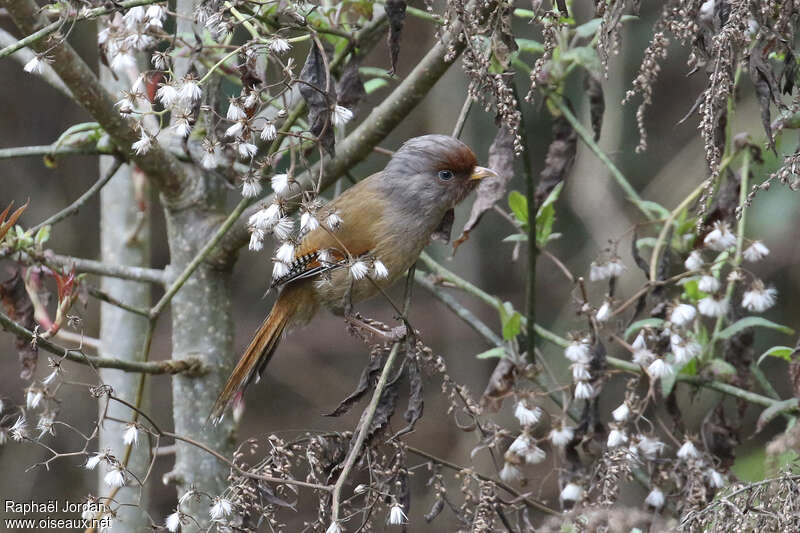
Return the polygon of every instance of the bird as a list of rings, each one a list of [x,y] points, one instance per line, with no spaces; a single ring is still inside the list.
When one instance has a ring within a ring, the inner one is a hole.
[[[272,282],[271,287],[279,290],[278,296],[269,314],[256,332],[221,391],[208,418],[219,421],[226,408],[255,379],[260,377],[283,336],[290,330],[307,324],[322,306],[340,315],[349,311],[351,304],[373,296],[399,279],[412,267],[437,230],[448,229],[452,221],[452,210],[485,178],[498,176],[494,170],[478,165],[475,153],[462,141],[448,135],[430,134],[409,139],[393,154],[385,169],[357,182],[315,213],[316,227],[305,234],[294,249],[293,258]]]

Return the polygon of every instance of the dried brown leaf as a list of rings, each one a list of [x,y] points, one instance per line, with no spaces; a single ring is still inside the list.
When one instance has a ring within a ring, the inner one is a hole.
[[[315,44],[312,45],[300,75],[301,84],[299,90],[308,108],[308,119],[311,133],[318,138],[323,148],[332,156],[335,152],[335,140],[331,114],[332,108],[332,102],[336,102],[335,86],[331,83],[327,93],[326,89],[329,79],[322,53],[326,53]]]
[[[500,359],[490,377],[486,388],[481,399],[481,405],[494,412],[498,411],[502,405],[503,399],[510,394],[515,381],[515,375],[516,365],[508,358],[505,357]]]
[[[495,203],[505,197],[507,186],[514,174],[513,164],[514,160],[514,145],[515,135],[503,125],[498,131],[489,150],[488,166],[497,172],[498,178],[491,177],[481,180],[477,190],[477,198],[473,204],[469,218],[465,224],[460,237],[453,244],[453,254],[459,246],[469,238],[469,234],[478,224],[483,214],[488,210],[492,208]]]
[[[387,0],[385,6],[385,10],[389,23],[389,33],[387,41],[390,53],[390,58],[391,66],[389,72],[390,75],[394,75],[399,54],[399,45],[401,33],[403,29],[407,6],[405,1],[401,0]]]

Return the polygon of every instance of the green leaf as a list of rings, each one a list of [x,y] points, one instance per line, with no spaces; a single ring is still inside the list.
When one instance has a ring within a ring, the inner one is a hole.
[[[794,351],[794,349],[790,347],[782,346],[774,346],[763,353],[758,359],[756,364],[760,365],[764,358],[771,356],[783,359],[790,363],[791,359],[791,356]]]
[[[508,198],[508,203],[510,208],[519,222],[524,225],[528,224],[529,218],[529,214],[526,196],[517,191],[510,191]]]
[[[502,242],[527,242],[528,240],[528,236],[529,235],[520,233],[518,234],[513,234],[508,236],[504,238]]]
[[[558,198],[563,187],[563,180],[549,193],[547,197],[542,203],[537,212],[536,219],[536,237],[538,247],[544,247],[549,242],[555,218],[555,212],[554,203]]]
[[[544,53],[545,49],[544,45],[537,41],[529,39],[525,39],[517,38],[516,41],[520,52],[525,52],[533,54],[540,54]]]
[[[653,248],[658,240],[653,237],[643,237],[638,239],[636,245],[638,249],[642,249],[646,247]]]
[[[553,188],[544,201],[540,207],[540,210],[545,207],[549,206],[555,203],[559,196],[563,187],[564,182],[561,181]]]
[[[44,227],[40,228],[35,237],[34,241],[37,246],[40,246],[49,240],[51,229],[51,225],[45,225]]]
[[[753,316],[749,316],[741,319],[719,332],[716,338],[723,339],[727,339],[747,328],[752,327],[761,327],[778,330],[783,333],[790,335],[794,333],[794,330],[788,327],[768,320],[761,317]]]
[[[368,79],[364,84],[365,93],[370,94],[379,89],[388,85],[389,83],[385,79],[379,78]]]
[[[550,205],[539,211],[536,218],[536,236],[537,244],[540,248],[545,246],[549,240],[550,235],[554,223],[555,215],[554,206]]]
[[[601,18],[595,18],[575,28],[576,37],[585,38],[593,37],[597,31],[601,24],[602,20]],[[637,20],[639,17],[632,15],[624,15],[620,18],[623,23],[631,20]]]
[[[588,38],[593,36],[597,31],[602,21],[602,18],[594,18],[583,24],[575,28],[575,36],[582,38]]]
[[[521,331],[521,316],[519,312],[514,312],[507,320],[503,321],[502,328],[502,332],[504,340],[511,340],[515,338]]]
[[[684,290],[681,298],[689,300],[695,303],[705,296],[705,293],[699,290],[698,286],[699,280],[697,279],[692,279],[686,281],[683,285]]]
[[[736,370],[733,365],[722,359],[718,358],[714,358],[709,363],[707,367],[709,371],[715,378],[719,378],[723,381],[728,381],[728,378],[736,374]]]
[[[601,66],[600,60],[594,47],[585,46],[583,47],[576,47],[565,51],[562,55],[562,59],[567,62],[573,62],[583,67],[590,72],[600,72]]]
[[[501,347],[495,347],[480,353],[476,355],[476,358],[481,359],[498,358],[502,358],[506,356],[506,352],[505,348]]]
[[[628,339],[632,334],[645,327],[658,328],[664,323],[664,320],[659,318],[645,318],[637,321],[630,325],[626,330],[624,334],[624,338]]]
[[[653,201],[644,200],[640,202],[644,208],[653,212],[660,218],[668,218],[671,212],[658,203]]]
[[[375,78],[392,79],[385,68],[372,67],[368,66],[360,66],[359,69],[359,73],[364,76],[370,78]]]
[[[762,412],[758,418],[755,433],[756,434],[760,433],[769,422],[787,410],[795,410],[800,402],[800,399],[796,398],[792,398],[790,399],[776,402]]]
[[[674,372],[660,378],[662,396],[665,398],[670,394],[677,380],[676,374]]]

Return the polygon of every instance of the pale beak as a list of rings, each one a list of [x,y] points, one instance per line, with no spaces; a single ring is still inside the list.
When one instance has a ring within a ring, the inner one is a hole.
[[[475,180],[480,180],[489,177],[499,178],[497,172],[489,168],[479,166],[475,166],[469,178],[470,181]]]

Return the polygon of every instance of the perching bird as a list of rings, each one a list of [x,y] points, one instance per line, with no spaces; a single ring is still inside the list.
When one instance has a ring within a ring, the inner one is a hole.
[[[480,179],[497,175],[493,170],[478,166],[475,154],[468,146],[455,138],[443,135],[426,135],[408,140],[392,157],[385,169],[357,183],[316,213],[319,226],[306,234],[294,251],[294,261],[288,265],[288,271],[273,280],[272,287],[281,287],[281,291],[270,313],[258,330],[222,390],[210,416],[218,420],[231,400],[261,373],[275,351],[282,335],[291,328],[306,324],[322,305],[335,313],[342,313],[350,304],[371,297],[397,280],[415,263],[420,253],[443,223],[449,211],[472,191]]]

